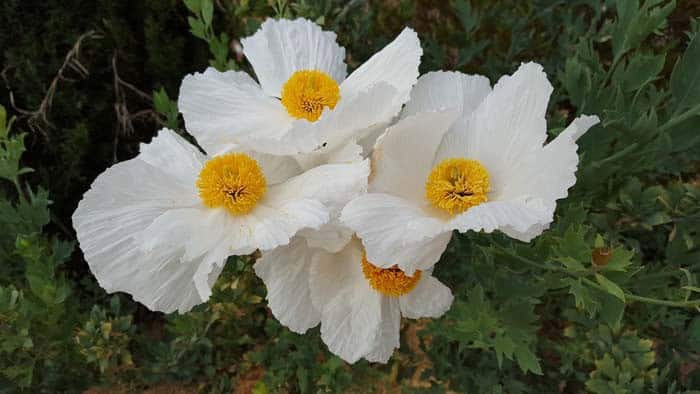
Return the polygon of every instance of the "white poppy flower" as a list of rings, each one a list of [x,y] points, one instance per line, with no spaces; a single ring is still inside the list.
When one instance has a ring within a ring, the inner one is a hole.
[[[241,40],[244,53],[252,65],[257,77],[257,83],[247,73],[235,71],[220,72],[212,68],[185,77],[181,85],[178,106],[183,115],[187,128],[208,153],[215,154],[229,150],[234,145],[240,145],[255,151],[277,154],[308,153],[326,147],[335,148],[344,144],[351,138],[356,140],[378,128],[386,126],[400,111],[418,77],[418,67],[422,51],[416,32],[407,28],[392,42],[362,65],[346,78],[345,50],[337,44],[335,33],[322,30],[319,26],[305,19],[287,20],[267,19],[253,36]]]
[[[109,292],[125,291],[152,310],[185,312],[209,298],[212,286],[228,256],[249,254],[257,249],[268,250],[287,243],[301,229],[318,228],[328,221],[330,209],[336,196],[352,194],[355,189],[365,187],[369,164],[365,162],[323,165],[303,173],[294,158],[239,151],[209,158],[171,130],[164,129],[148,144],[142,144],[140,154],[133,159],[114,165],[98,177],[84,197],[73,216],[73,223],[86,260],[101,286]]]
[[[490,232],[499,230],[516,239],[528,241],[541,233],[552,222],[557,200],[567,196],[567,190],[575,183],[578,160],[576,140],[599,120],[594,116],[583,116],[576,119],[557,137],[545,145],[547,134],[545,114],[552,88],[540,64],[524,64],[511,76],[505,76],[491,89],[487,78],[452,72],[430,73],[419,78],[399,122],[388,130],[376,143],[368,193],[350,202],[343,210],[341,220],[356,232],[365,246],[368,258],[385,268],[396,264],[408,273],[429,267],[439,260],[449,241],[453,230],[464,232],[469,230]]]
[[[337,196],[333,204],[329,204],[330,212],[330,220],[318,229],[308,228],[300,230],[289,245],[282,246],[270,251],[264,251],[255,266],[256,272],[263,280],[267,287],[267,298],[270,309],[280,322],[295,332],[302,333],[318,324],[320,316],[309,300],[308,279],[312,253],[321,249],[331,253],[337,253],[348,244],[353,236],[353,231],[341,224],[339,218],[342,208],[352,199],[366,192],[369,167],[366,167],[364,182],[359,182],[352,192]],[[322,164],[329,164],[362,161],[362,148],[353,142],[339,150],[327,154],[315,155],[300,162],[313,162],[317,166],[316,160],[322,160]]]
[[[363,358],[370,361],[386,363],[399,345],[400,321],[402,316],[407,318],[440,317],[450,308],[453,298],[451,291],[434,277],[430,271],[417,271],[410,277],[394,266],[383,270],[366,259],[361,243],[355,237],[336,253],[310,247],[302,237],[296,236],[290,244],[266,253],[255,263],[255,271],[267,285],[270,308],[280,322],[296,332],[302,333],[321,322],[321,338],[332,352],[351,364]]]

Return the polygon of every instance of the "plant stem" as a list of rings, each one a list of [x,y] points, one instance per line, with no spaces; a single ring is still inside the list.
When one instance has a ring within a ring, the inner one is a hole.
[[[683,113],[677,116],[673,117],[667,122],[658,129],[661,131],[665,131],[682,122],[696,115],[700,115],[700,104],[689,109]]]
[[[607,293],[605,289],[597,283],[587,278],[583,278],[572,274],[560,267],[550,266],[510,253],[504,249],[500,248],[496,250],[523,263],[533,267],[545,270],[560,272],[562,272],[568,275],[582,280],[582,282],[594,288]],[[625,299],[652,304],[674,307],[689,308],[700,308],[700,300],[688,301],[676,301],[664,300],[632,294],[624,291]]]

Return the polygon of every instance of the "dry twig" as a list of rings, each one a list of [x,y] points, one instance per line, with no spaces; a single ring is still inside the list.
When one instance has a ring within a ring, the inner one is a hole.
[[[71,49],[66,55],[62,64],[49,86],[38,108],[34,110],[29,110],[21,108],[16,105],[14,94],[8,81],[7,71],[12,67],[8,66],[4,68],[1,75],[9,92],[10,98],[10,104],[15,111],[20,114],[20,118],[24,117],[28,118],[28,123],[31,130],[35,132],[41,132],[44,137],[48,138],[45,128],[49,128],[53,127],[49,120],[49,116],[58,85],[60,81],[73,82],[79,79],[83,79],[89,77],[89,70],[79,61],[81,45],[88,39],[101,39],[101,35],[92,30],[81,35],[77,40]],[[71,70],[77,74],[79,78],[71,78],[66,75]]]

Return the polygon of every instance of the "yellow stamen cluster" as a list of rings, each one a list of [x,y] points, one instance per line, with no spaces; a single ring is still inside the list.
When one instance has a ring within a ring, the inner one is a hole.
[[[477,161],[461,158],[451,158],[443,161],[434,167],[426,181],[426,198],[436,207],[444,210],[451,214],[461,213],[472,207],[480,204],[488,200],[487,194],[490,190],[489,174],[482,164]]]
[[[385,269],[377,267],[367,260],[366,256],[363,255],[362,264],[362,270],[371,287],[376,290],[385,295],[393,297],[398,297],[408,293],[414,289],[421,276],[421,271],[416,271],[413,276],[408,276],[401,270],[396,265]]]
[[[340,99],[340,92],[338,84],[326,73],[316,70],[301,70],[294,73],[285,83],[282,88],[281,98],[281,102],[291,116],[298,119],[302,118],[311,121],[316,121],[321,115],[326,106],[332,110]]]
[[[231,153],[215,157],[207,162],[201,171],[196,184],[199,189],[199,195],[206,207],[225,207],[232,215],[242,215],[250,212],[263,197],[266,190],[266,179],[256,160],[243,153]]]

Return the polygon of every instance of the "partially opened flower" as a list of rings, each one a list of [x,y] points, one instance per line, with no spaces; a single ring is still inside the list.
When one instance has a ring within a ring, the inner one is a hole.
[[[418,77],[418,67],[422,51],[416,32],[407,28],[393,41],[346,78],[345,50],[337,44],[335,33],[322,30],[319,26],[305,19],[287,20],[267,19],[253,36],[242,40],[243,51],[254,68],[258,83],[245,73],[234,71],[220,72],[212,68],[185,77],[181,86],[178,105],[188,129],[207,152],[217,155],[237,144],[256,151],[278,154],[310,153],[325,147],[329,149],[343,145],[350,139],[358,140],[371,131],[386,125],[401,109]]]
[[[337,195],[352,194],[354,189],[366,187],[368,162],[329,164],[303,172],[293,158],[255,153],[241,150],[209,158],[171,130],[163,129],[151,143],[142,145],[140,154],[133,159],[114,165],[98,177],[84,197],[73,216],[73,223],[87,262],[100,284],[109,292],[125,291],[151,309],[167,312],[177,310],[184,312],[209,298],[212,286],[228,256],[248,254],[258,249],[267,250],[286,244],[301,229],[318,228],[328,221],[330,207]]]
[[[366,249],[368,258],[384,268],[397,264],[408,273],[429,267],[437,261],[450,239],[452,231],[500,231],[519,240],[528,241],[541,233],[552,222],[557,200],[566,197],[568,188],[575,184],[578,160],[576,140],[599,120],[594,116],[583,116],[574,120],[560,135],[546,144],[547,132],[545,115],[551,87],[540,65],[530,63],[522,65],[514,75],[501,78],[491,91],[487,78],[452,72],[430,73],[420,78],[402,115],[402,119],[382,136],[375,147],[369,193],[349,202],[340,218],[359,235]]]
[[[338,218],[343,207],[352,199],[366,192],[369,166],[367,166],[363,183],[349,193],[337,195],[332,204],[328,204],[330,211],[330,220],[319,228],[307,228],[300,231],[292,240],[289,245],[282,246],[270,251],[264,251],[255,265],[256,274],[266,283],[268,305],[275,316],[280,322],[295,332],[302,333],[320,323],[320,314],[310,301],[310,292],[308,284],[312,255],[317,252],[336,253],[344,249],[353,237],[353,231],[341,224]],[[355,144],[348,144],[342,149],[323,156],[327,164],[339,162],[354,162],[362,160],[361,148]]]
[[[387,362],[395,349],[399,347],[400,321],[402,316],[407,318],[440,317],[448,310],[454,298],[449,289],[432,276],[430,271],[416,271],[411,277],[394,266],[383,269],[367,259],[360,242],[355,237],[336,253],[310,247],[304,238],[297,235],[290,244],[265,253],[255,264],[255,271],[267,285],[270,308],[280,322],[296,332],[302,333],[321,322],[321,338],[332,352],[351,364],[362,358],[375,362]]]

